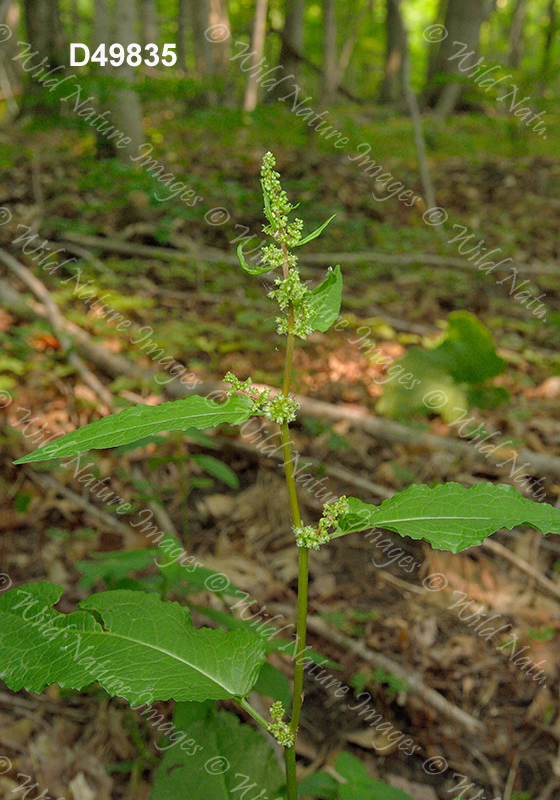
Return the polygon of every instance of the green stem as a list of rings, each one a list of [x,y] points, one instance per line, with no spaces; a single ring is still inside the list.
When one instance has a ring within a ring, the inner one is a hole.
[[[291,747],[289,748],[285,748],[284,754],[285,758],[286,770],[287,792],[287,800],[297,800],[297,789],[296,766],[295,747]]]
[[[303,699],[303,657],[306,647],[307,608],[308,602],[308,548],[298,548],[298,594],[293,704],[290,725],[295,737],[297,733]],[[286,478],[291,512],[294,526],[301,527],[301,519],[294,475],[288,424],[281,424],[282,446]],[[290,306],[288,325],[288,332],[286,359],[282,393],[287,397],[289,393],[292,370],[295,339],[293,332],[294,310]],[[287,787],[287,800],[297,800],[297,789],[295,743],[293,747],[285,748],[285,756]]]
[[[268,723],[260,713],[253,708],[245,698],[236,698],[238,702],[250,715],[254,719],[260,724],[263,728],[268,729]]]

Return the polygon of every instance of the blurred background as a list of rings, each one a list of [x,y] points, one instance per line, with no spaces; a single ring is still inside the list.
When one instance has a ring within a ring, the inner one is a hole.
[[[75,469],[53,461],[16,467],[11,462],[53,437],[125,407],[219,390],[224,372],[279,387],[284,348],[267,293],[275,274],[251,277],[240,269],[235,253],[238,243],[255,266],[265,243],[259,173],[263,154],[273,151],[284,185],[308,233],[336,214],[323,233],[298,252],[303,276],[313,287],[338,263],[345,280],[340,323],[327,333],[316,332],[296,351],[294,388],[303,405],[292,435],[303,469],[335,496],[355,494],[375,504],[412,483],[505,481],[535,501],[560,503],[560,132],[560,4],[558,0],[257,0],[0,0],[0,569],[3,589],[46,579],[66,588],[59,608],[67,612],[92,591],[118,587],[157,592],[191,606],[197,624],[223,625],[230,599],[209,580],[216,571],[256,602],[231,612],[238,619],[265,607],[287,624],[293,617],[298,569],[274,426],[166,437],[88,456],[82,463],[132,508],[124,517],[81,483]],[[332,764],[343,749],[414,800],[485,796],[514,800],[559,799],[560,540],[523,529],[500,533],[482,547],[453,557],[389,533],[396,556],[359,535],[336,540],[311,558],[310,644],[339,665],[335,676],[353,689],[342,702],[309,675],[298,750],[300,777]],[[0,682],[0,751],[14,766],[0,776],[0,797],[13,797],[25,772],[52,794],[77,800],[169,797],[157,783],[162,733],[96,685],[79,694],[52,687],[42,696],[11,692]],[[410,756],[375,733],[354,709],[354,694],[368,691],[382,716],[421,747]],[[163,571],[153,563],[161,554],[138,521],[148,518],[202,565],[191,573],[180,567]],[[507,629],[484,641],[453,605],[461,597]],[[294,669],[289,656],[275,653],[264,697],[284,698]],[[374,660],[380,651],[451,704],[445,714],[430,695]],[[321,500],[302,484],[299,498],[309,523],[319,518]],[[522,648],[547,678],[538,682],[514,660]],[[442,755],[449,767],[439,775],[422,767],[427,758]],[[446,578],[436,591],[425,590],[433,573]],[[167,720],[175,710],[172,702],[155,704]],[[461,709],[481,723],[472,730],[457,711]],[[459,773],[476,787],[458,790]]]

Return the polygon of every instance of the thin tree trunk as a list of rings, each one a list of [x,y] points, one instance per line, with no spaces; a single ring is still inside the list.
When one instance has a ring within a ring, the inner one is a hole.
[[[515,10],[513,15],[509,38],[509,42],[508,65],[514,68],[518,68],[521,60],[523,45],[523,28],[527,7],[527,0],[517,0]]]
[[[303,46],[305,0],[286,0],[285,6],[286,12],[284,26],[282,33],[280,54],[278,60],[277,80],[290,76],[290,80],[282,82],[270,90],[268,96],[271,101],[286,93],[286,87],[292,87],[299,82],[300,59],[296,56],[302,52]]]
[[[139,99],[133,88],[134,80],[134,67],[127,64],[125,59],[123,65],[115,69],[116,75],[128,85],[115,91],[115,101],[113,105],[113,115],[119,128],[132,140],[127,147],[118,149],[118,154],[125,162],[130,163],[130,155],[133,151],[137,155],[139,146],[143,143],[142,113]],[[126,52],[128,45],[135,43],[136,17],[136,11],[135,0],[115,0],[115,41],[123,45]]]
[[[391,0],[387,0],[385,25],[386,31],[386,47],[384,77],[380,92],[380,101],[391,103],[402,99],[404,95],[403,78],[403,68],[405,41],[405,34],[399,9]]]
[[[220,31],[220,37],[210,43],[208,64],[210,76],[220,79],[221,87],[209,92],[209,101],[214,105],[224,101],[227,96],[227,79],[230,62],[229,61],[231,52],[230,48],[231,30],[229,18],[228,0],[209,0],[209,27],[214,31]]]
[[[336,46],[337,32],[336,9],[336,0],[323,0],[323,102],[326,104],[331,101],[336,91],[337,85],[337,50]]]
[[[556,0],[549,0],[547,12],[548,23],[546,33],[545,43],[543,53],[541,72],[541,82],[543,89],[548,77],[549,72],[550,56],[557,25],[557,17]]]
[[[371,14],[373,7],[373,0],[366,0],[360,12],[355,18],[355,24],[353,29],[347,37],[342,47],[338,64],[337,75],[337,89],[340,87],[350,63],[355,46],[358,40],[362,25],[368,14]]]
[[[178,69],[184,72],[186,68],[186,60],[187,56],[186,47],[186,40],[188,27],[193,24],[192,15],[192,6],[190,0],[179,0],[178,5],[177,28],[177,49]]]
[[[50,68],[66,66],[68,59],[68,49],[62,25],[58,0],[23,0],[25,24],[29,43],[32,51],[39,51],[35,61],[38,65],[45,57]],[[48,91],[32,79],[27,82],[25,100],[28,95],[35,112],[41,115],[51,113],[45,101],[48,96]]]
[[[142,40],[144,45],[151,43],[158,44],[157,0],[140,0],[141,25],[142,33]]]
[[[263,56],[266,31],[266,26],[268,6],[268,0],[257,0],[255,14],[253,34],[251,46],[251,51],[254,53],[252,63],[256,68]],[[244,101],[244,110],[250,112],[256,108],[258,101],[258,69],[250,70],[246,90]]]
[[[58,0],[24,0],[24,15],[27,34],[33,50],[39,50],[39,61],[46,56],[51,67],[66,65],[68,60],[67,54],[68,50],[61,20]]]
[[[485,0],[447,0],[447,5],[444,24],[448,34],[441,43],[437,54],[430,65],[428,84],[425,95],[427,104],[437,108],[440,98],[450,114],[459,98],[461,91],[448,89],[450,81],[442,82],[442,76],[461,75],[476,65],[481,26],[492,9]],[[452,57],[462,52],[466,53],[462,59]],[[453,103],[449,100],[454,94]],[[472,54],[466,57],[467,52]]]
[[[106,4],[107,0],[93,0],[94,11],[93,26],[93,36],[92,40],[93,46],[93,53],[101,44],[113,41],[112,30],[110,23]],[[109,140],[99,132],[96,127],[96,157],[99,159],[116,157],[117,151],[114,140]],[[101,113],[108,110],[112,115],[112,110],[109,103],[101,96],[99,105]],[[99,65],[91,65],[92,70]]]
[[[206,90],[206,101],[211,105],[216,105],[226,98],[227,90],[226,84],[229,65],[231,30],[230,26],[227,0],[194,0],[193,29],[193,35],[196,69],[200,77],[208,83],[215,83]],[[216,87],[216,78],[220,79],[221,86]]]

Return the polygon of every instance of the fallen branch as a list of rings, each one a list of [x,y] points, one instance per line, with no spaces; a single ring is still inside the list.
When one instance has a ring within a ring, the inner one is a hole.
[[[460,724],[470,732],[475,733],[483,733],[487,730],[484,724],[446,699],[438,692],[427,685],[417,673],[411,672],[389,657],[375,652],[366,647],[364,643],[343,634],[315,615],[309,615],[308,620],[308,629],[336,645],[359,656],[374,666],[394,675],[407,682],[409,691],[419,697],[426,703],[447,717]],[[270,609],[289,616],[294,612],[291,608],[283,604],[269,603]]]
[[[42,282],[26,267],[22,265],[14,258],[2,249],[0,249],[0,260],[26,284],[40,301],[44,304],[49,320],[61,344],[66,358],[79,373],[84,381],[107,406],[112,404],[112,394],[89,369],[78,354],[74,352],[72,342],[65,332],[65,321],[58,307],[54,302],[49,292]]]
[[[212,263],[225,263],[237,266],[239,261],[235,255],[213,248],[203,247],[198,250],[187,253],[179,249],[138,244],[113,238],[71,233],[66,233],[62,241],[69,241],[87,247],[99,248],[103,251],[119,253],[168,261],[178,261],[188,263],[202,260]],[[419,253],[398,255],[387,254],[376,251],[366,251],[362,252],[304,253],[298,255],[300,262],[310,264],[322,264],[370,262],[399,266],[406,266],[412,264],[423,264],[429,266],[455,267],[459,269],[478,272],[476,265],[467,260],[437,255]],[[538,264],[533,266],[522,264],[519,271],[539,275],[547,275],[560,276],[560,267],[553,264]]]

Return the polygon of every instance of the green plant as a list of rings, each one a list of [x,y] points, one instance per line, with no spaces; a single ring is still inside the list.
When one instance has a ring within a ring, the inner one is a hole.
[[[303,701],[303,673],[306,659],[313,659],[306,646],[306,631],[309,551],[322,547],[332,539],[376,526],[428,542],[435,548],[455,553],[480,543],[498,529],[527,524],[543,532],[560,533],[560,512],[547,504],[534,504],[509,486],[479,484],[469,489],[453,483],[437,486],[413,485],[377,507],[346,496],[325,506],[318,525],[304,524],[300,516],[288,424],[296,418],[298,404],[290,392],[295,337],[304,339],[315,330],[326,331],[338,318],[343,283],[339,267],[329,271],[325,280],[312,291],[301,283],[293,249],[316,237],[325,226],[302,238],[302,221],[287,222],[293,207],[281,187],[270,152],[263,160],[262,179],[267,232],[276,242],[262,250],[264,265],[248,266],[240,245],[238,255],[243,269],[254,276],[281,267],[282,274],[269,294],[279,303],[278,332],[287,336],[286,362],[281,391],[260,390],[228,373],[224,379],[232,386],[221,405],[210,397],[194,396],[156,406],[137,406],[99,420],[42,447],[15,463],[24,463],[73,456],[89,449],[123,446],[168,431],[200,430],[221,424],[240,425],[253,416],[264,416],[280,425],[287,488],[299,561],[295,669],[290,721],[285,723],[282,702],[272,704],[269,721],[249,704],[248,695],[267,668],[265,655],[271,651],[262,637],[230,620],[228,630],[194,627],[188,608],[176,602],[164,601],[161,586],[153,593],[121,588],[95,594],[80,602],[80,610],[65,615],[53,609],[64,591],[51,583],[33,583],[5,592],[0,598],[0,675],[12,689],[39,692],[52,683],[78,690],[97,682],[109,693],[123,697],[136,708],[171,699],[178,701],[176,712],[182,732],[191,732],[191,766],[212,747],[221,754],[209,760],[225,759],[242,773],[253,770],[264,789],[274,793],[283,792],[283,779],[271,755],[262,756],[264,744],[227,712],[217,711],[206,701],[233,699],[285,749],[287,800],[297,800],[295,744]],[[193,769],[199,780],[192,779],[182,756],[182,770],[174,769],[175,750],[156,782],[154,798],[175,797],[188,786],[188,797],[226,797],[232,773],[209,772],[208,761]],[[144,552],[105,564],[113,581],[125,580],[131,568],[141,569],[149,555]],[[350,764],[352,775],[337,791],[342,800],[350,800],[370,778]],[[381,796],[379,786],[361,790],[360,797]],[[200,570],[190,573],[189,580],[200,580]],[[235,736],[243,743],[237,749],[230,746]],[[397,797],[396,790],[387,790],[386,797]],[[159,545],[175,543],[167,536]]]

